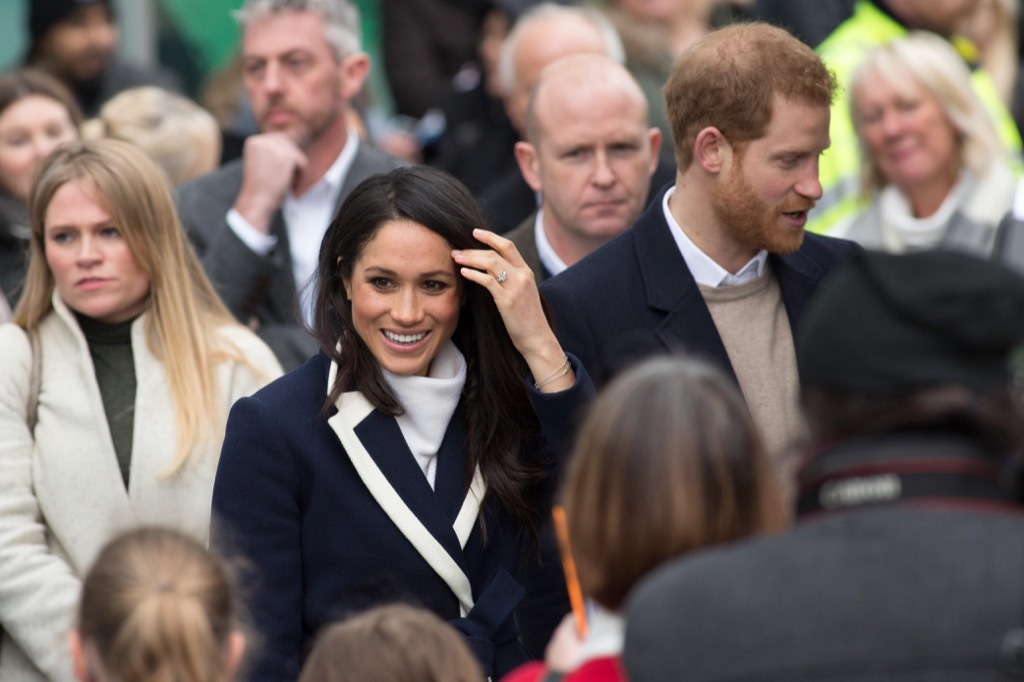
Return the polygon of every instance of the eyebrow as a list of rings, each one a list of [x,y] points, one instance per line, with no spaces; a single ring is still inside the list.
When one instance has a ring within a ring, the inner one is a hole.
[[[115,222],[112,217],[105,220],[89,223],[84,225],[71,223],[63,224],[44,225],[43,232],[45,233],[51,230],[64,230],[68,229],[81,230],[85,230],[110,227],[116,227]]]
[[[289,48],[283,52],[265,53],[251,53],[244,55],[244,62],[262,62],[274,60],[286,59],[292,57],[304,57],[309,56],[313,53],[306,48],[300,46]]]
[[[443,270],[436,270],[423,273],[419,273],[416,277],[423,278],[429,278],[446,277],[453,278],[456,276],[451,271]],[[365,270],[365,274],[380,274],[395,277],[399,273],[384,267],[370,265]]]

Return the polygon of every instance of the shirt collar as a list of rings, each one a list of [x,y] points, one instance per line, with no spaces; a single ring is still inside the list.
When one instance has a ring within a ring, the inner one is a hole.
[[[358,135],[354,130],[349,130],[346,142],[341,152],[336,160],[324,175],[323,181],[327,182],[331,187],[335,191],[339,190],[344,179],[347,175],[353,163],[360,144],[360,140]]]
[[[360,144],[359,137],[354,131],[350,130],[343,148],[333,163],[324,174],[322,178],[305,193],[302,198],[313,195],[325,188],[329,189],[332,195],[336,196],[352,166]],[[296,200],[290,189],[288,199]]]
[[[688,268],[697,284],[713,287],[739,285],[758,279],[764,274],[768,252],[763,248],[734,275],[722,267],[693,243],[675,219],[669,208],[669,199],[677,189],[673,186],[665,193],[662,203],[663,212],[671,233]]]
[[[567,265],[556,253],[547,238],[543,226],[543,214],[542,209],[538,209],[534,224],[534,232],[536,245],[539,259],[544,267],[550,272],[552,276],[556,275],[567,269]]]

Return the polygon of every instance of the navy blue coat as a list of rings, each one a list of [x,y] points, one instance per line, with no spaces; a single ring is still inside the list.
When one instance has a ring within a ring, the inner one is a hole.
[[[489,496],[480,510],[486,521],[486,540],[471,503],[459,522],[465,495],[465,427],[457,409],[439,450],[435,489],[431,487],[407,445],[394,417],[375,412],[358,392],[343,394],[339,409],[326,419],[318,416],[328,391],[329,360],[320,353],[296,370],[235,405],[230,413],[213,495],[214,543],[238,551],[253,567],[256,582],[248,587],[251,616],[264,641],[250,680],[294,680],[318,630],[327,623],[381,601],[410,600],[422,604],[460,629],[490,675],[499,676],[526,659],[511,613],[524,593],[518,582],[524,539],[512,517]],[[574,389],[555,394],[530,393],[552,456],[566,452],[573,412],[593,395],[593,386],[581,368]],[[460,598],[437,570],[466,579],[476,607],[466,616],[460,610]],[[434,565],[413,544],[409,526],[419,531],[419,541],[436,549]],[[388,512],[380,501],[385,494],[399,500]],[[464,548],[452,525],[463,529]],[[388,484],[373,486],[373,476]]]
[[[541,284],[541,292],[549,307],[556,334],[565,349],[580,358],[596,386],[600,387],[630,363],[659,352],[683,350],[707,359],[735,378],[731,363],[709,311],[671,233],[663,211],[664,188],[631,228],[559,275]],[[785,255],[769,254],[769,263],[778,280],[791,328],[795,328],[805,307],[824,276],[857,246],[848,241],[807,233],[799,251]]]

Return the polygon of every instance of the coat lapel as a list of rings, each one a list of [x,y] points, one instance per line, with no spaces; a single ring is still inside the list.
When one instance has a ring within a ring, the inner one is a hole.
[[[461,417],[461,410],[457,409],[450,422],[439,449],[437,457],[437,468],[433,493],[449,524],[454,523],[461,508],[461,500],[464,495],[466,464],[466,429]]]
[[[364,143],[360,142],[357,149],[351,165],[346,173],[336,200],[334,214],[336,215],[338,210],[345,199],[355,188],[359,184],[371,174],[367,172],[367,162]]]
[[[803,311],[816,289],[816,284],[826,275],[826,270],[799,252],[783,256],[770,253],[769,260],[779,284],[780,292],[792,330],[796,329],[796,323],[800,318]]]
[[[405,440],[397,421],[392,417],[374,410],[354,427],[355,435],[363,445],[377,469],[382,473],[390,486],[430,533],[456,561],[461,563],[461,547],[452,527],[456,515],[449,517],[439,502],[439,497],[432,488]]]
[[[710,361],[722,368],[735,378],[731,363],[716,326],[697,285],[684,260],[664,218],[660,201],[655,201],[648,210],[645,220],[633,227],[639,269],[644,283],[648,308],[664,313],[664,317],[656,326],[655,333],[662,345],[670,351],[684,350]]]
[[[450,423],[438,452],[438,464],[434,491],[437,503],[455,532],[460,548],[464,548],[475,524],[486,489],[478,466],[475,470],[469,494],[465,494],[465,477],[467,464],[466,439],[465,426],[461,418],[461,411],[457,410]]]
[[[270,278],[267,283],[268,288],[265,299],[274,312],[274,319],[283,320],[301,320],[298,304],[297,289],[294,279],[288,234],[282,213],[279,209],[274,215],[270,228],[270,233],[278,239],[276,251],[279,262],[279,266],[282,270],[282,276]]]
[[[328,423],[339,439],[358,474],[376,501],[423,558],[449,586],[459,601],[464,615],[473,607],[472,587],[463,567],[462,549],[472,531],[486,488],[478,467],[468,494],[455,498],[463,500],[453,521],[448,514],[452,509],[441,506],[406,445],[396,421],[392,417],[379,414],[359,392],[347,392],[337,402],[338,412],[328,419]],[[450,484],[446,466],[446,474],[439,473],[446,489]],[[456,443],[456,439],[446,434],[446,443]]]

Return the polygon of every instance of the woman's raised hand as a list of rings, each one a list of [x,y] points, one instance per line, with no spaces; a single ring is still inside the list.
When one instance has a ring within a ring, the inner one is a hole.
[[[452,256],[465,278],[486,288],[493,298],[512,341],[529,366],[542,391],[553,392],[571,387],[576,378],[566,362],[565,355],[546,319],[533,273],[511,241],[487,230],[475,229],[474,237],[492,249],[454,250]]]

